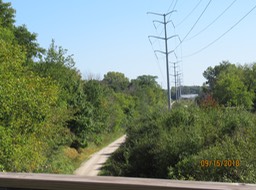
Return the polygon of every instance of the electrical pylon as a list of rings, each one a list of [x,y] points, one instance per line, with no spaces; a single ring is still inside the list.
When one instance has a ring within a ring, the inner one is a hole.
[[[153,52],[158,53],[156,52],[160,53],[165,54],[166,58],[166,62],[167,78],[167,88],[168,94],[167,92],[168,98],[168,108],[170,111],[171,107],[171,103],[170,88],[169,71],[169,63],[168,56],[169,54],[174,52],[174,50],[170,51],[168,51],[168,40],[174,37],[178,37],[178,35],[174,35],[169,37],[167,37],[167,30],[166,28],[167,24],[171,22],[173,25],[172,21],[166,21],[166,16],[170,15],[172,13],[177,11],[174,10],[165,14],[161,14],[152,12],[147,12],[147,14],[151,14],[159,16],[163,16],[164,20],[162,23],[162,21],[154,20],[153,23],[157,22],[164,25],[165,36],[164,37],[156,36],[149,36],[148,35],[149,41],[151,37],[152,38],[160,39],[165,41],[165,53],[164,51],[156,50]]]

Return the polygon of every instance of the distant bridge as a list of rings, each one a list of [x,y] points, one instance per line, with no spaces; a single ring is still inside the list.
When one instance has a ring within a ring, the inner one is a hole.
[[[63,175],[43,174],[11,173],[0,173],[0,190],[27,189],[55,190],[256,190],[256,185],[252,184],[228,183],[206,182],[185,181],[157,179],[137,178],[113,177],[83,177],[71,175]]]

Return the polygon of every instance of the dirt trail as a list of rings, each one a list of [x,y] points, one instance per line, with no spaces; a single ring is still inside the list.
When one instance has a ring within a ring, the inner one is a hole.
[[[74,173],[75,175],[84,176],[97,176],[101,168],[107,160],[110,155],[116,150],[118,149],[121,144],[125,141],[126,136],[125,135],[110,144],[106,147],[97,152],[91,156],[91,158],[83,163],[82,164]]]

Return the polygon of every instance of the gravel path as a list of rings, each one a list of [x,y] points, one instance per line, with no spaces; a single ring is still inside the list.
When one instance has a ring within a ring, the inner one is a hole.
[[[126,136],[125,135],[110,144],[106,147],[97,152],[91,156],[91,158],[83,163],[82,164],[74,173],[75,175],[84,176],[97,176],[101,168],[107,160],[110,155],[116,150],[118,149],[121,144],[125,141]]]

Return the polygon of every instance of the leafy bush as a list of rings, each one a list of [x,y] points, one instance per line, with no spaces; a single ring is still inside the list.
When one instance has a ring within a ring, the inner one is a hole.
[[[139,177],[169,178],[173,179],[214,181],[255,183],[256,167],[255,156],[255,143],[256,119],[255,115],[240,108],[235,109],[225,108],[207,109],[194,106],[187,107],[181,106],[176,106],[170,113],[159,113],[150,114],[146,117],[141,117],[127,132],[128,138],[124,146],[116,153],[111,158],[104,169],[104,174],[113,175]],[[232,166],[227,166],[228,160],[233,160]],[[211,162],[211,166],[206,167],[206,165]],[[222,162],[222,166],[218,166],[219,162]],[[223,162],[227,163],[225,167]]]

